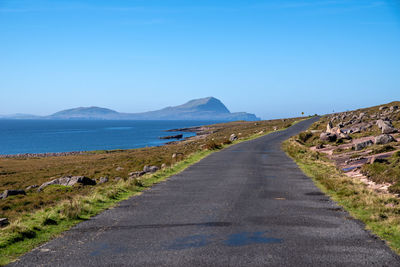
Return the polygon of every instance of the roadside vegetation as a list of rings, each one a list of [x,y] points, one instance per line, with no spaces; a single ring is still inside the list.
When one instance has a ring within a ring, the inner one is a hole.
[[[354,146],[359,142],[357,138],[374,138],[382,134],[379,128],[371,122],[378,120],[381,116],[378,111],[387,110],[375,107],[368,109],[358,110],[349,115],[360,117],[359,113],[371,114],[357,123],[372,124],[356,133],[349,133],[349,137],[344,138],[338,143],[338,138],[334,140],[321,140],[320,136],[325,132],[328,123],[337,120],[337,115],[326,116],[314,124],[305,132],[291,138],[283,143],[283,147],[287,154],[292,157],[305,174],[312,178],[318,187],[340,205],[344,207],[353,217],[365,223],[367,229],[387,242],[396,253],[400,254],[400,200],[397,194],[400,193],[400,160],[399,143],[395,140],[387,144],[374,144],[356,151]],[[397,117],[399,113],[390,114],[392,126],[399,127],[399,122]],[[381,187],[372,187],[365,180],[377,183],[389,183],[381,191]],[[348,129],[337,127],[344,132]],[[359,178],[361,176],[366,178],[364,180]]]
[[[258,137],[273,131],[284,129],[296,122],[299,118],[251,122],[236,122],[219,124],[207,126],[197,137],[179,142],[173,142],[164,146],[127,150],[97,151],[89,152],[83,155],[73,155],[49,157],[22,157],[0,158],[0,193],[6,190],[25,189],[25,194],[10,196],[4,199],[0,199],[0,218],[7,218],[10,224],[0,229],[0,265],[6,264],[28,251],[54,237],[78,223],[88,219],[106,209],[114,206],[121,201],[137,194],[157,183],[182,170],[213,152],[235,143]],[[86,176],[99,182],[102,177],[107,177],[108,181],[97,185],[81,185],[77,184],[73,186],[53,185],[47,186],[40,193],[34,185],[40,185],[53,179],[68,175]],[[132,178],[130,173],[143,170],[144,166],[159,166],[160,170],[154,173]]]

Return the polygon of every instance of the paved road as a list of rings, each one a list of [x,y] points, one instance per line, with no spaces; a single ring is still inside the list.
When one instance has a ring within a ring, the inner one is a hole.
[[[239,144],[213,154],[141,195],[122,202],[119,206],[75,227],[64,235],[25,255],[14,266],[29,266],[36,265],[55,266],[268,266],[400,266],[400,259],[391,252],[385,244],[364,230],[362,224],[352,219],[315,187],[311,180],[302,173],[293,161],[280,150],[280,142],[307,128],[313,120],[308,120],[295,125],[285,131],[273,133],[255,140]]]

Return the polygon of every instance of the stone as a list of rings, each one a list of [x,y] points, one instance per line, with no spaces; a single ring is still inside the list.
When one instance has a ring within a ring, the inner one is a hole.
[[[19,195],[26,195],[26,192],[23,190],[6,190],[0,195],[0,199],[4,199],[10,196]]]
[[[172,156],[173,159],[180,157],[178,156],[182,156],[185,154],[178,152],[177,153],[173,153]]]
[[[129,173],[129,176],[132,178],[134,178],[142,176],[147,173],[143,171],[136,171],[134,172]]]
[[[238,139],[238,138],[235,134],[231,134],[229,140],[230,141],[232,142]]]
[[[121,171],[125,168],[119,166],[116,168],[116,171]]]
[[[396,133],[397,131],[398,130],[391,126],[385,125],[384,125],[381,129],[382,133],[385,134]]]
[[[99,180],[98,184],[102,184],[108,182],[109,181],[108,177],[100,177]]]
[[[77,183],[79,183],[83,185],[96,185],[96,181],[87,177],[83,176],[65,176],[50,181],[43,184],[38,188],[38,192],[42,191],[44,188],[50,185],[55,185],[72,186],[76,184]]]
[[[387,134],[383,134],[381,135],[380,135],[376,137],[375,138],[375,144],[387,144],[391,142],[396,142],[396,139],[391,135]]]
[[[163,169],[167,168],[167,164],[163,163],[161,166],[161,169]]]
[[[373,141],[369,140],[366,141],[354,144],[354,146],[353,146],[355,151],[358,151],[364,149],[365,147],[370,146],[374,144]]]
[[[392,112],[398,109],[398,106],[396,105],[392,106],[388,109]]]
[[[8,218],[0,218],[0,227],[4,227],[8,225],[9,223]]]
[[[324,141],[333,142],[337,140],[337,136],[335,134],[327,133],[321,133],[320,138],[320,140]]]
[[[25,190],[27,191],[31,189],[33,189],[39,187],[38,185],[30,185],[32,186],[28,186]]]
[[[349,140],[352,138],[350,136],[344,133],[341,133],[338,135],[339,139],[344,139]]]
[[[322,144],[318,144],[316,147],[316,149],[323,149],[325,146]]]
[[[378,109],[381,111],[387,109],[387,107],[386,106],[382,106]]]
[[[331,133],[331,131],[333,127],[332,123],[330,120],[327,125],[326,130],[327,133]]]
[[[153,173],[159,170],[159,167],[155,166],[146,166],[148,165],[144,166],[143,171],[143,172],[148,173]]]
[[[381,130],[383,134],[397,133],[397,129],[394,128],[389,120],[384,120],[381,119],[377,120],[376,124]]]

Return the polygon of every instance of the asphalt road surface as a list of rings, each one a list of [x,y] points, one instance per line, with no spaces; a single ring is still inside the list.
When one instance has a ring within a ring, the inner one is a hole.
[[[60,237],[25,255],[12,265],[20,266],[205,266],[400,266],[400,260],[384,243],[365,230],[363,224],[353,219],[319,190],[313,183],[280,148],[281,142],[307,128],[316,118],[296,124],[285,131],[278,132],[250,141],[241,143],[213,154],[137,197],[121,202],[118,207],[104,212],[88,221],[81,223]]]

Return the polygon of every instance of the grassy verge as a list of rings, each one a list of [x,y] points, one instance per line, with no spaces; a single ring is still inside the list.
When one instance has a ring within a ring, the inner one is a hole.
[[[400,254],[400,202],[398,198],[391,194],[379,193],[369,189],[366,185],[361,182],[348,177],[340,171],[326,158],[317,152],[310,151],[307,147],[296,142],[293,137],[283,143],[283,147],[287,154],[294,159],[297,164],[305,174],[312,178],[316,185],[324,192],[340,205],[344,207],[353,217],[360,220],[365,223],[366,228],[387,242],[390,247],[397,253]]]
[[[272,131],[262,132],[256,132],[258,133],[248,134],[233,142],[227,142],[221,143],[214,139],[210,139],[204,144],[206,149],[200,150],[191,154],[181,161],[174,164],[170,167],[159,171],[151,175],[146,175],[138,179],[122,179],[116,183],[112,183],[106,184],[91,191],[86,196],[78,195],[72,195],[67,199],[63,200],[55,205],[46,207],[31,213],[24,213],[19,219],[12,221],[11,225],[1,230],[0,243],[0,265],[4,265],[14,260],[23,254],[57,236],[78,223],[88,219],[107,209],[114,207],[117,203],[128,198],[139,194],[153,185],[168,178],[169,177],[182,171],[189,166],[199,161],[214,152],[238,143],[254,139],[268,134]],[[69,192],[74,189],[69,187],[59,186],[52,186],[49,193],[59,194],[65,192]],[[301,120],[289,122],[284,126],[286,128]]]

